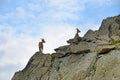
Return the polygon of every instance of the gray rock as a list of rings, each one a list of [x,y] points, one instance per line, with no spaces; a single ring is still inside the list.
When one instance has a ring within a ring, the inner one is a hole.
[[[120,16],[119,14],[115,20],[116,23],[120,25]]]
[[[119,16],[111,17],[108,18],[104,20],[103,21],[101,26],[100,29],[95,31],[89,30],[81,40],[77,44],[73,42],[75,41],[70,40],[67,42],[71,44],[69,45],[62,46],[60,47],[55,49],[56,52],[52,54],[43,54],[38,52],[33,55],[30,59],[28,63],[24,69],[15,73],[12,79],[13,80],[120,80],[120,40],[120,34],[117,33],[118,30],[119,32],[120,26],[120,14]]]
[[[116,22],[116,19],[120,19],[120,17],[118,16],[114,17],[111,17],[104,20],[103,21],[101,26],[99,30],[99,34],[101,37],[102,38],[107,39],[108,38],[112,38],[114,36],[119,36],[120,34],[117,34],[117,33],[119,30],[120,29],[119,22]]]
[[[103,20],[103,21],[99,29],[99,30],[94,31],[90,30],[87,32],[83,38],[84,41],[89,41],[87,42],[95,41],[95,37],[96,37],[104,41],[109,41],[111,39],[116,39],[117,37],[117,40],[120,40],[120,14],[119,16],[111,17],[108,18]]]
[[[41,77],[48,73],[51,66],[51,64],[52,58],[50,54],[41,54],[37,52],[37,53],[34,54],[29,61],[27,65],[22,71],[16,72],[13,78],[11,79],[14,80],[40,80],[38,79],[42,80]]]
[[[67,43],[72,44],[78,44],[80,41],[81,43],[82,37],[79,37],[78,41],[77,41],[73,39],[69,39],[67,42]]]
[[[112,51],[108,54],[104,55],[96,62],[95,69],[95,74],[93,78],[93,80],[120,80],[120,68],[119,70],[120,66],[120,53],[119,55],[120,51],[118,50],[114,50]]]
[[[105,46],[101,46],[101,48],[99,48],[98,54],[102,54],[110,52],[110,51],[115,49],[117,47],[114,45],[107,45]]]
[[[70,45],[69,49],[70,53],[79,53],[80,54],[90,52],[90,45],[86,42],[82,42],[77,45]]]
[[[83,40],[89,42],[95,41],[97,39],[94,37],[98,37],[98,31],[88,30],[88,32],[84,35]]]
[[[54,49],[57,53],[64,52],[68,49],[69,45],[64,45],[66,46],[57,47],[59,48]]]

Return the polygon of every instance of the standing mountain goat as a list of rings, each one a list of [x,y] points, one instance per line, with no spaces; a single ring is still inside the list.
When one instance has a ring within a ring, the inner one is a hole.
[[[80,38],[79,33],[81,32],[77,27],[76,29],[77,31],[74,37],[74,42],[79,42]]]
[[[43,41],[39,42],[38,47],[39,45],[39,52],[42,53],[43,53],[43,46],[44,48],[43,43],[45,43],[45,40],[44,39],[40,39]]]

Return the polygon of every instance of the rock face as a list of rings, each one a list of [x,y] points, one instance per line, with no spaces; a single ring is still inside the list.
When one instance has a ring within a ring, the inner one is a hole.
[[[99,29],[99,30],[94,31],[90,30],[86,33],[84,37],[83,36],[78,44],[75,44],[71,42],[70,43],[69,45],[62,46],[58,48],[55,49],[56,53],[50,54],[42,54],[38,52],[37,52],[33,55],[24,69],[15,73],[12,79],[13,80],[120,80],[120,30],[120,15],[113,17],[106,18],[108,19],[103,20],[102,24]]]

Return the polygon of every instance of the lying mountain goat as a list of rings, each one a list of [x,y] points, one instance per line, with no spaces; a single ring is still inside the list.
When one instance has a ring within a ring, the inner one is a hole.
[[[43,53],[43,43],[45,43],[45,40],[44,39],[40,39],[43,41],[39,42],[38,47],[39,45],[39,52],[42,53]]]

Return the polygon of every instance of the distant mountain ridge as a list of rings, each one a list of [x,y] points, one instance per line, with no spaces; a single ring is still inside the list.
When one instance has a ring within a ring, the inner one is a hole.
[[[68,45],[66,45],[59,47],[55,49],[56,52],[52,54],[44,54],[37,52],[31,57],[28,63],[24,69],[15,73],[12,79],[13,80],[120,80],[120,15],[112,17],[110,17],[103,20],[99,30],[94,31],[92,30],[88,30],[88,31],[81,39],[78,44],[73,43],[73,39],[68,40]]]

